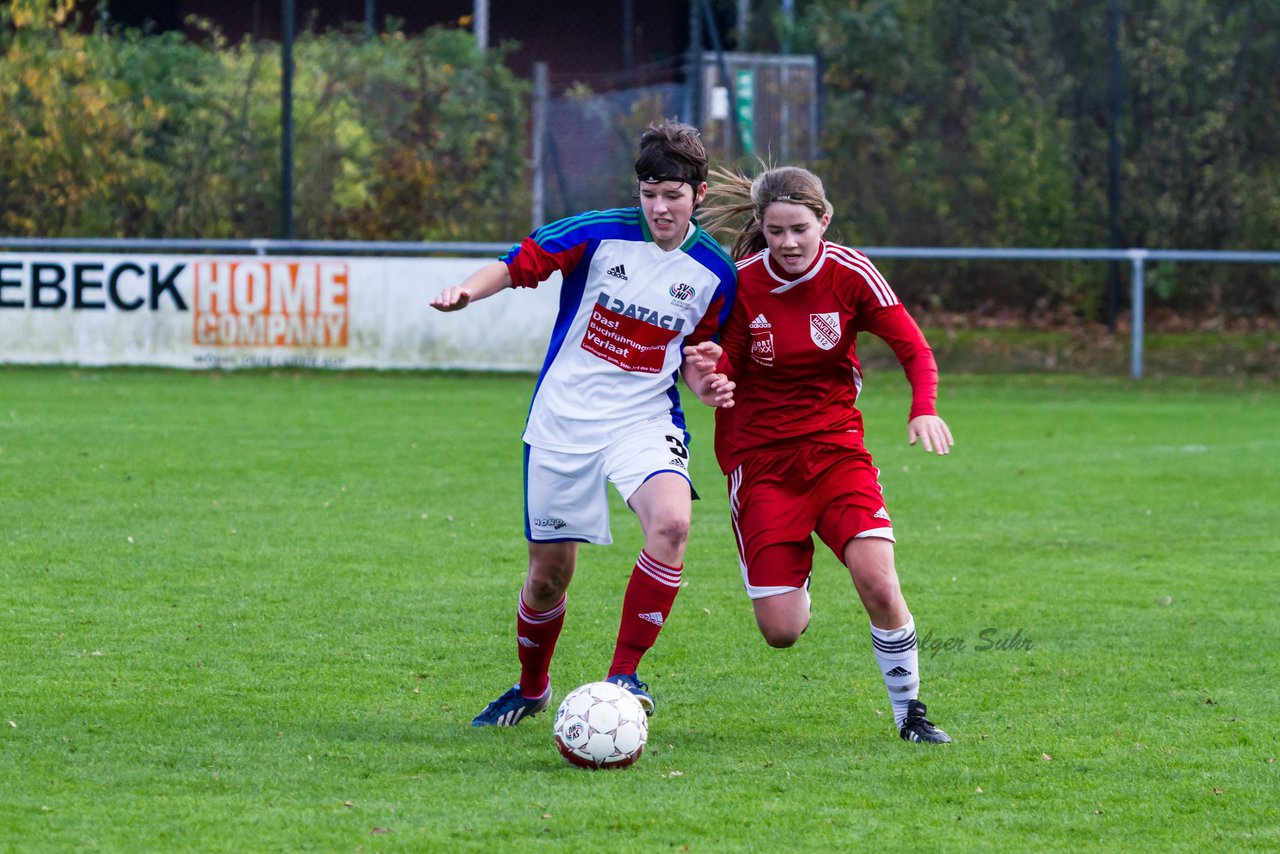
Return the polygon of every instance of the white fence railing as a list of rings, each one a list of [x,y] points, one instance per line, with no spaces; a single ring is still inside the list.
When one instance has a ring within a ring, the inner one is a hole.
[[[0,251],[112,252],[138,253],[169,252],[238,254],[256,256],[281,255],[326,255],[390,257],[460,257],[497,256],[509,249],[509,244],[481,242],[418,242],[257,240],[22,238],[0,238]],[[939,247],[865,247],[860,250],[871,257],[934,259],[1017,260],[1050,261],[1075,260],[1128,262],[1131,269],[1132,321],[1131,344],[1131,375],[1135,380],[1143,377],[1146,264],[1156,262],[1280,264],[1280,251],[1243,251],[1128,249],[1067,249]]]

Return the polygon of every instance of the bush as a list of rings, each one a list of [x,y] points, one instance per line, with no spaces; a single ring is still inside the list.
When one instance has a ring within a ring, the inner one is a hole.
[[[123,30],[81,32],[68,3],[40,13],[36,0],[16,1],[0,11],[0,44],[7,72],[0,79],[0,233],[18,236],[244,238],[279,236],[281,227],[281,75],[279,46],[244,41],[230,45],[210,24],[200,45],[174,33],[155,35]],[[526,87],[502,65],[503,51],[478,52],[470,35],[434,27],[416,38],[392,30],[373,43],[352,32],[302,33],[295,44],[294,113],[295,237],[315,239],[426,240],[504,240],[526,230],[529,209],[525,157]]]
[[[960,4],[936,0],[886,0],[853,4],[839,0],[813,0],[796,35],[824,62],[826,163],[819,165],[836,208],[835,232],[851,243],[869,245],[1099,247],[1111,244],[1107,223],[1110,59],[1106,4],[1090,0],[1034,4],[997,0]],[[1275,3],[1141,1],[1125,4],[1120,37],[1124,95],[1119,136],[1123,154],[1120,241],[1125,246],[1192,249],[1270,249],[1280,225],[1280,113],[1274,109],[1280,90],[1273,59],[1280,47],[1280,9]],[[1101,308],[1106,264],[1007,264],[998,266],[936,265],[918,270],[932,300],[954,310],[983,310],[989,306],[1096,316]],[[1280,270],[1270,266],[1205,264],[1163,268],[1153,279],[1153,300],[1184,313],[1274,311],[1280,308]]]

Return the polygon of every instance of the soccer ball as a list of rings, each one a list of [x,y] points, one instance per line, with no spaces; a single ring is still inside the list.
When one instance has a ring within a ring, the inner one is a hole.
[[[608,682],[593,682],[584,685],[567,694],[558,708],[554,722],[554,738],[557,749],[571,765],[587,769],[622,768],[631,765],[640,757],[647,739],[647,717],[639,701],[625,689]]]

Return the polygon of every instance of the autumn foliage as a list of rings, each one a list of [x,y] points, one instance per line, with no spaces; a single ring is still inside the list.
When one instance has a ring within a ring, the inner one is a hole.
[[[244,238],[279,236],[281,225],[281,47],[275,43],[227,42],[210,23],[201,24],[206,37],[196,42],[178,33],[149,34],[77,26],[72,0],[15,0],[0,9],[0,235],[55,237]],[[527,85],[504,68],[501,51],[477,52],[469,33],[435,27],[416,37],[392,30],[369,42],[354,32],[302,32],[294,46],[294,236],[309,239],[428,240],[504,240],[528,227],[529,209],[525,154]]]

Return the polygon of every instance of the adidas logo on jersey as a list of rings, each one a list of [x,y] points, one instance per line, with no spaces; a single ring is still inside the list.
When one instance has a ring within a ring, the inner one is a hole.
[[[874,514],[873,513],[873,518],[877,518],[882,519],[886,521],[890,521],[890,517],[887,512],[887,508],[883,507]]]
[[[750,354],[753,361],[766,367],[772,366],[774,358],[774,346],[771,323],[761,314],[749,323],[749,332],[751,336]]]
[[[607,275],[617,278],[624,281],[629,280],[625,270],[625,266],[622,264],[617,265],[617,266],[607,270]]]
[[[651,623],[659,627],[663,627],[664,621],[661,612],[649,612],[636,615],[641,619]]]

